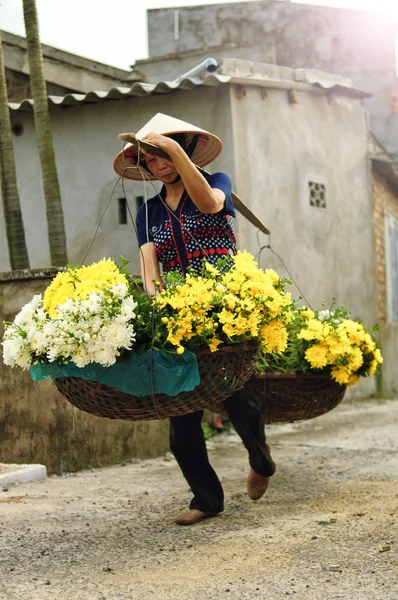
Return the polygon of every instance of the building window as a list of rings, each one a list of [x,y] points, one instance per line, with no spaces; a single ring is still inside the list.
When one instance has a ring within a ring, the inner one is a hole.
[[[128,217],[129,209],[126,198],[124,197],[118,199],[118,214],[119,224],[128,224]],[[138,196],[135,198],[136,204],[136,212],[144,202],[144,196]],[[130,218],[134,218],[134,214],[133,216]]]
[[[17,137],[21,136],[23,134],[24,130],[24,128],[22,124],[18,122],[16,122],[12,124],[12,133]]]
[[[144,202],[144,197],[142,196],[137,196],[136,199],[136,209],[137,211]]]
[[[308,181],[309,197],[309,202],[310,206],[326,209],[326,185],[321,183],[312,181]]]
[[[398,321],[398,221],[388,214],[385,219],[385,234],[386,256],[386,267],[387,289],[389,321]]]
[[[118,199],[118,208],[119,224],[127,224],[127,202],[125,197]]]

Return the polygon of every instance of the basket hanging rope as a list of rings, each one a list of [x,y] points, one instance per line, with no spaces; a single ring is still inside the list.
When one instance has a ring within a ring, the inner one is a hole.
[[[328,377],[316,375],[280,373],[254,373],[252,377],[253,381],[253,397],[260,407],[262,416],[265,424],[278,423],[290,423],[313,418],[328,412],[337,406],[343,398],[347,387],[339,384]],[[219,405],[214,405],[209,408],[217,413],[224,414],[223,407]]]
[[[162,419],[194,412],[223,401],[243,386],[253,373],[258,352],[258,348],[254,345],[244,344],[237,344],[223,347],[213,353],[208,349],[200,349],[195,352],[197,356],[200,378],[200,383],[192,392],[183,392],[176,396],[172,397],[165,394],[157,394],[137,397],[123,392],[117,389],[93,381],[89,381],[74,377],[53,379],[57,389],[76,407],[86,412],[102,417],[132,421]]]

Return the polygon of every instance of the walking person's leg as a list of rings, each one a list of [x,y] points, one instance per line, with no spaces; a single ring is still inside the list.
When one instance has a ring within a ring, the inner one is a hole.
[[[249,474],[247,485],[248,494],[251,499],[256,500],[260,498],[265,492],[269,484],[269,478],[275,473],[275,464],[270,455],[270,450],[266,442],[263,420],[261,416],[260,410],[253,397],[252,388],[252,382],[250,380],[247,384],[226,400],[223,404],[236,431],[241,438],[249,454],[249,463],[251,468]]]
[[[194,496],[190,504],[189,510],[177,516],[176,522],[183,525],[189,525],[209,516],[214,516],[223,511],[224,494],[221,484],[214,470],[209,462],[206,445],[201,424],[203,410],[170,419],[170,447],[184,476],[190,487]]]

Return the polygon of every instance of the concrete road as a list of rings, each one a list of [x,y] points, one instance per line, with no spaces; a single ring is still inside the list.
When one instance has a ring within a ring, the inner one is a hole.
[[[398,399],[344,402],[327,415],[303,423],[268,427],[267,434],[278,469],[265,498],[257,502],[250,501],[244,492],[248,467],[246,453],[235,433],[214,437],[209,444],[210,459],[222,479],[226,496],[226,509],[222,515],[191,527],[181,527],[174,523],[174,515],[189,503],[190,493],[173,458],[169,456],[86,472],[50,478],[44,481],[13,486],[0,492],[0,598],[8,600],[168,600],[264,599],[280,600],[289,596],[298,600],[398,600]]]

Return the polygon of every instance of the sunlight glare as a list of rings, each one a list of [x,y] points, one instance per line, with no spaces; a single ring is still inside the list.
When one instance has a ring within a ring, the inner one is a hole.
[[[398,17],[398,0],[291,0],[294,2],[302,4],[309,4],[339,8],[340,8],[375,11],[381,13],[393,15]]]

